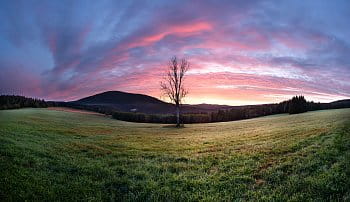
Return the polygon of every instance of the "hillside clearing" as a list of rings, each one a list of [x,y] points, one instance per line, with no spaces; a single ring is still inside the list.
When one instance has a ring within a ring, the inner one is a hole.
[[[232,122],[188,125],[184,128],[178,129],[159,124],[149,124],[131,123],[114,120],[108,117],[43,109],[0,110],[0,177],[0,200],[83,200],[96,201],[105,200],[132,201],[136,200],[145,201],[164,200],[177,201],[190,200],[194,201],[267,200],[350,200],[350,123],[350,109],[326,110],[293,115],[284,114]]]
[[[45,109],[58,111],[69,112],[75,113],[88,114],[92,115],[107,116],[105,115],[100,113],[84,110],[71,108],[65,107],[49,107]]]

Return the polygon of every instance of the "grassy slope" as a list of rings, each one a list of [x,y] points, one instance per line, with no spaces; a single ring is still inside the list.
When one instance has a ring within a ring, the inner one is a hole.
[[[0,111],[0,200],[108,200],[112,199],[121,200],[225,200],[297,200],[314,199],[329,200],[333,199],[350,200],[350,109],[329,110],[293,115],[280,115],[233,122],[189,125],[182,129],[177,129],[162,125],[154,124],[126,123],[99,116],[47,110],[43,109],[23,109]]]

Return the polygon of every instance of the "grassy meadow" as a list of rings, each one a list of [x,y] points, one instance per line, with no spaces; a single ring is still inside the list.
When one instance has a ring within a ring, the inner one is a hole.
[[[331,200],[350,201],[350,109],[326,110],[293,115],[284,114],[232,122],[186,125],[185,128],[177,129],[168,125],[132,123],[118,121],[105,116],[40,109],[0,110],[0,201],[82,201],[221,201],[250,200],[255,201],[320,201]]]

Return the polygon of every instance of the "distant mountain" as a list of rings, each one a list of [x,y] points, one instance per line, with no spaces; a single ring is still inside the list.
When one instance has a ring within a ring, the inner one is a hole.
[[[202,104],[188,105],[183,105],[185,106],[189,106],[197,108],[212,111],[210,110],[214,110],[216,111],[220,109],[229,109],[233,107],[234,106],[226,105],[211,104],[207,104],[203,103]]]
[[[160,100],[156,98],[147,95],[130,93],[118,91],[109,91],[83,98],[76,101],[70,102],[75,104],[93,106],[101,106],[115,109],[115,110],[127,112],[139,112],[151,114],[170,114],[174,113],[174,105]],[[191,105],[185,104],[187,105],[183,105],[182,110],[185,113],[194,113],[209,112],[216,111],[220,109],[227,109],[231,107],[227,105],[217,105],[207,104]]]
[[[202,103],[204,104],[183,104],[182,106],[182,110],[186,113],[207,113],[214,112],[220,110],[226,110],[231,109],[236,107],[234,106],[225,105],[213,104],[208,104]]]
[[[169,104],[153,97],[141,94],[137,94],[129,93],[118,91],[108,91],[106,92],[105,92],[94,95],[77,100],[76,102],[87,104],[146,104],[144,103],[151,104]]]
[[[333,104],[342,104],[342,103],[346,104],[350,103],[350,99],[346,99],[342,100],[338,100],[330,103]]]
[[[169,103],[164,102],[156,98],[149,96],[141,94],[137,94],[129,93],[118,91],[108,91],[101,93],[83,98],[79,100],[72,102],[77,104],[88,105],[101,106],[113,108],[120,111],[130,112],[131,111],[147,113],[171,113],[173,110],[173,105]]]
[[[350,99],[343,99],[345,100],[340,100],[329,103],[330,104],[332,108],[341,108],[350,107]]]
[[[115,110],[127,112],[140,112],[150,114],[170,114],[174,113],[174,105],[160,100],[156,98],[147,95],[130,93],[118,91],[109,91],[83,98],[69,103],[78,104],[78,105],[103,107]],[[235,106],[224,105],[208,104],[200,104],[194,105],[184,104],[181,110],[185,113],[203,113],[214,112],[219,110],[238,109],[250,109],[261,106],[275,105],[273,104],[257,105]],[[323,109],[335,108],[339,108],[350,107],[350,99],[345,100],[341,100],[329,103],[321,103]]]

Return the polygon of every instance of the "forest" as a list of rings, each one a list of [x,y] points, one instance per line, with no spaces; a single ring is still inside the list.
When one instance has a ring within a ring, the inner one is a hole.
[[[230,109],[214,111],[215,112],[187,113],[181,115],[181,124],[196,123],[201,123],[222,122],[240,120],[270,115],[286,113],[293,114],[301,113],[311,111],[327,109],[346,108],[350,107],[350,102],[346,101],[341,101],[330,103],[318,103],[307,101],[304,96],[295,96],[291,99],[275,104],[252,105],[244,106],[234,106]],[[54,107],[66,107],[97,112],[103,114],[110,115],[115,119],[124,121],[146,123],[161,123],[168,124],[176,122],[176,116],[173,114],[149,114],[134,112],[124,112],[115,110],[111,107],[99,105],[85,105],[72,102],[57,102],[51,101],[47,102],[41,99],[29,98],[23,96],[5,95],[0,95],[0,109],[13,109],[29,107],[37,108]]]

